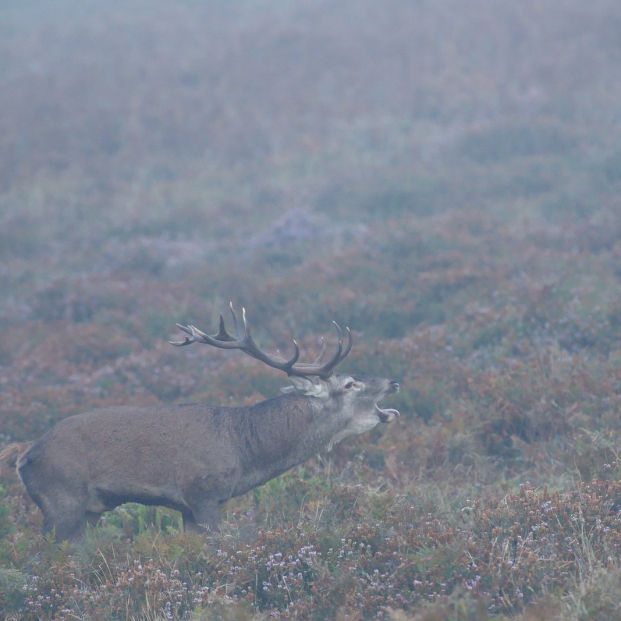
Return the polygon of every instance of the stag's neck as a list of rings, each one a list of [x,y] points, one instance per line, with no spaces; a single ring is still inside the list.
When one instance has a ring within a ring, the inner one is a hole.
[[[275,477],[289,469],[302,463],[325,448],[344,425],[337,413],[328,412],[323,402],[317,398],[287,395],[261,402],[246,410],[240,415],[238,432],[240,436],[242,475],[233,495],[241,494]]]

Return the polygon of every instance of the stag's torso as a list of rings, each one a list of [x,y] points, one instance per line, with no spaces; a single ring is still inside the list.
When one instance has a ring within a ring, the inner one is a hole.
[[[85,486],[88,497],[88,511],[97,513],[129,501],[169,506],[181,510],[187,509],[189,499],[197,496],[210,497],[221,501],[242,494],[303,461],[324,447],[326,431],[321,428],[309,434],[315,427],[318,414],[305,398],[286,396],[261,402],[250,408],[227,408],[196,404],[142,408],[134,407],[118,407],[96,410],[64,419],[37,442],[25,456],[36,467],[36,462],[45,463],[49,472],[45,476],[69,479],[76,485]]]
[[[221,409],[204,406],[145,407],[119,407],[96,410],[64,419],[37,442],[25,457],[35,465],[39,461],[50,469],[49,476],[66,478],[86,486],[89,500],[89,511],[98,512],[128,501],[167,505],[182,509],[187,492],[202,477],[202,485],[217,488],[238,469],[239,460],[230,439],[229,417]]]

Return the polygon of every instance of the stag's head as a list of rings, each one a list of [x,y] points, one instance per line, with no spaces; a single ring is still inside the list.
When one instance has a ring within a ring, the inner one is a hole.
[[[315,377],[289,377],[292,385],[281,389],[285,393],[293,393],[335,403],[339,409],[349,412],[354,416],[368,418],[373,424],[390,422],[399,415],[398,411],[392,408],[381,408],[379,402],[390,394],[398,392],[399,386],[398,381],[382,378],[373,378],[342,374],[333,374],[327,378]]]
[[[287,360],[268,355],[257,346],[251,334],[244,308],[240,322],[231,302],[230,307],[235,334],[229,334],[221,314],[218,334],[208,335],[192,325],[176,324],[186,335],[182,341],[170,341],[174,345],[183,346],[198,342],[207,344],[223,349],[238,349],[272,367],[287,373],[291,384],[281,390],[285,393],[298,395],[313,399],[317,407],[326,412],[337,413],[344,426],[330,446],[347,436],[368,431],[380,423],[391,423],[399,413],[397,409],[380,407],[379,403],[389,394],[399,392],[399,382],[390,379],[361,377],[352,375],[333,373],[336,368],[350,352],[352,347],[352,334],[348,327],[343,331],[337,322],[333,322],[338,338],[336,349],[329,359],[325,360],[325,346],[317,359],[311,363],[299,362],[300,350],[297,342],[293,340],[293,355]]]

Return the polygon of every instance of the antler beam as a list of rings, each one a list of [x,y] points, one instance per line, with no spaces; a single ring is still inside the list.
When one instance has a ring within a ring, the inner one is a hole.
[[[292,376],[318,376],[325,379],[331,375],[336,367],[350,352],[353,344],[351,332],[349,327],[345,327],[346,344],[344,344],[344,332],[338,323],[333,321],[338,337],[337,349],[332,357],[327,362],[320,364],[324,351],[315,363],[298,363],[300,352],[298,343],[293,338],[294,354],[287,360],[279,359],[269,356],[258,347],[252,337],[246,316],[245,308],[242,308],[242,315],[241,328],[232,301],[229,305],[232,316],[235,334],[233,336],[227,331],[224,318],[220,315],[218,333],[210,336],[193,325],[176,324],[186,335],[182,341],[168,341],[174,346],[184,346],[199,342],[223,349],[238,349],[274,368],[281,370]]]

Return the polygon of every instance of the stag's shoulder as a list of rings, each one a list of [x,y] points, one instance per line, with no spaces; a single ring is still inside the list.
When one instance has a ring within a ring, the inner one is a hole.
[[[290,394],[286,394],[273,397],[259,402],[248,408],[239,408],[246,411],[248,416],[256,417],[272,415],[293,414],[304,417],[304,415],[313,414],[315,410],[312,403],[312,399],[303,396]]]

